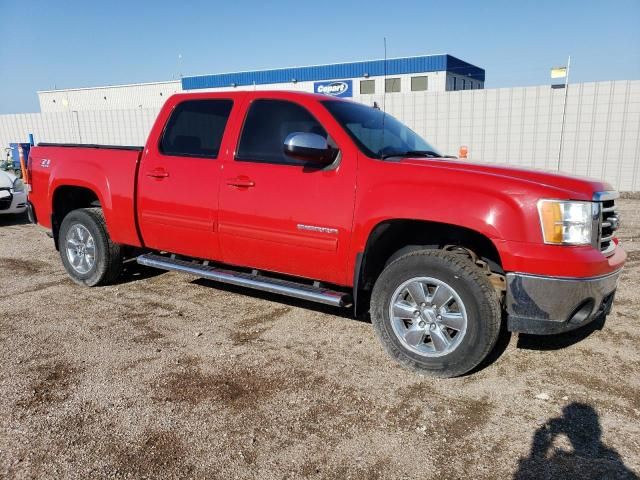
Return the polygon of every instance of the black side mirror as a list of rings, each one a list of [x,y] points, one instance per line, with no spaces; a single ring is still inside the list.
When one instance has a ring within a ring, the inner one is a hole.
[[[287,136],[284,142],[284,152],[289,156],[296,159],[326,165],[332,163],[335,155],[335,150],[330,147],[324,137],[318,134],[301,132],[293,132]]]

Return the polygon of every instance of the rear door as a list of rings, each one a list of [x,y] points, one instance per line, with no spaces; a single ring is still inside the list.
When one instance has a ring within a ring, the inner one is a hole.
[[[163,130],[152,132],[150,138],[161,138],[157,144],[147,145],[140,164],[138,176],[138,220],[145,247],[202,258],[219,258],[219,243],[214,231],[216,221],[221,163],[221,152],[225,152],[225,144],[229,135],[225,134],[233,106],[233,100],[224,98],[184,100],[174,106]]]
[[[293,100],[273,92],[273,98],[254,98],[249,104],[234,157],[225,161],[220,193],[219,229],[223,260],[228,263],[299,276],[341,284],[348,284],[354,274],[346,269],[354,206],[357,163],[357,152],[335,121],[314,97],[297,97]],[[323,168],[288,157],[283,150],[284,139],[293,132],[310,132],[324,136],[339,152],[334,163]]]

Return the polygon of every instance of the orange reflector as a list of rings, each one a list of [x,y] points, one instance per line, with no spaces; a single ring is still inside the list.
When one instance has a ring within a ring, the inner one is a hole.
[[[540,211],[545,243],[562,243],[563,237],[562,212],[561,207],[557,202],[547,201],[542,201],[540,207]]]

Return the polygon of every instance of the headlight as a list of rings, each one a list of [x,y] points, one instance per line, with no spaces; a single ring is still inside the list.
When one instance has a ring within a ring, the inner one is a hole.
[[[14,193],[23,193],[25,190],[25,186],[22,180],[20,179],[16,179],[13,184],[13,189]]]
[[[576,201],[539,200],[538,207],[544,241],[548,244],[565,245],[592,245],[594,225],[594,215],[597,220],[597,204],[592,202]]]

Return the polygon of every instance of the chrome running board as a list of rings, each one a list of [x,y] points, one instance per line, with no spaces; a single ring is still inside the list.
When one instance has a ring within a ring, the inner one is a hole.
[[[319,286],[317,282],[313,285],[309,285],[281,279],[267,277],[257,274],[257,272],[251,273],[238,272],[208,265],[208,262],[200,263],[195,260],[191,261],[149,253],[137,257],[137,263],[147,266],[164,270],[182,272],[215,281],[264,291],[338,307],[347,307],[351,305],[351,296],[347,293],[326,289]]]

